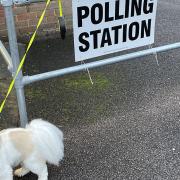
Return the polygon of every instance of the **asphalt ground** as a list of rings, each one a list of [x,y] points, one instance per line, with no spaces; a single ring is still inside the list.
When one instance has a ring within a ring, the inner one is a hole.
[[[26,87],[26,97],[28,113],[30,119],[41,117],[50,121],[63,129],[65,140],[65,157],[59,167],[49,166],[49,180],[91,179],[96,180],[106,179],[133,180],[180,180],[180,65],[179,50],[173,50],[158,54],[159,67],[153,55],[95,69],[90,71],[94,84],[92,87],[86,71],[53,79],[35,83]],[[34,44],[28,56],[24,70],[24,74],[30,75],[57,69],[74,65],[73,37],[70,32],[64,42],[58,39],[54,39],[43,41],[39,41]],[[179,19],[180,15],[180,2],[177,0],[159,0],[157,21],[156,28],[156,41],[154,46],[158,46],[180,41],[180,23]],[[30,174],[21,179],[24,180],[33,180],[37,178],[34,174]]]

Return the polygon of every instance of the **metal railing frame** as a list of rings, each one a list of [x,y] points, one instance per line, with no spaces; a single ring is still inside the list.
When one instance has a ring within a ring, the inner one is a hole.
[[[9,54],[7,50],[3,44],[1,40],[0,41],[0,53],[5,61],[6,65],[7,63],[8,69],[12,74],[12,72],[13,68],[11,56]]]
[[[15,81],[15,86],[18,104],[19,113],[20,117],[20,123],[21,127],[25,127],[25,126],[28,122],[28,118],[27,114],[25,98],[24,90],[24,86],[31,83],[51,78],[58,77],[64,75],[81,71],[88,68],[94,68],[107,65],[112,64],[131,59],[145,56],[178,48],[180,48],[180,42],[172,44],[171,44],[150,49],[140,51],[123,55],[97,61],[75,66],[62,69],[48,72],[31,76],[24,76],[24,78],[21,70]],[[23,4],[43,1],[41,0],[14,0],[14,2],[11,0],[0,0],[0,4],[2,4],[4,8],[6,21],[8,32],[9,42],[12,61],[6,59],[10,59],[9,58],[5,58],[8,65],[12,62],[13,68],[12,74],[13,76],[15,71],[16,72],[19,65],[19,56],[17,39],[16,35],[15,26],[12,7],[13,4]]]

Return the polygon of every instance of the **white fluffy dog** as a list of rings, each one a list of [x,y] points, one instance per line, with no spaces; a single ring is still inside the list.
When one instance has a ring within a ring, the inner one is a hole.
[[[0,180],[13,180],[13,169],[11,168],[21,165],[21,168],[15,170],[14,175],[22,177],[30,171],[38,175],[38,180],[48,180],[47,162],[51,164],[58,165],[60,160],[62,160],[64,154],[63,133],[56,127],[52,124],[48,122],[44,121],[40,119],[37,119],[30,122],[25,128],[21,128],[7,129],[0,132]]]

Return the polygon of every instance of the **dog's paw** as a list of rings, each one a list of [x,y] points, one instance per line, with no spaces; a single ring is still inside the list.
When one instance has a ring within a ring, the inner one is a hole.
[[[14,171],[14,173],[15,176],[21,177],[25,175],[30,171],[24,168],[20,168]]]

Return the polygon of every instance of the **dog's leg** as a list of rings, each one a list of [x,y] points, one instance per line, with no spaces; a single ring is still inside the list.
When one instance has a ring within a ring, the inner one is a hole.
[[[40,172],[39,170],[38,176],[38,180],[48,180],[48,173],[47,166],[45,163],[44,166],[41,170]]]
[[[20,168],[15,170],[14,173],[15,176],[22,177],[30,172],[27,168],[23,167]]]
[[[38,180],[48,180],[48,173],[47,166],[44,162],[43,164],[41,163],[36,163],[38,164],[33,164],[33,166],[30,170],[32,171],[30,172],[36,173],[34,174],[38,175]]]
[[[38,180],[48,180],[48,172],[46,162],[42,160],[37,160],[36,158],[32,160],[31,158],[30,161],[25,160],[27,161],[25,162],[24,163],[25,167],[26,167],[33,173],[37,175],[38,175]]]

